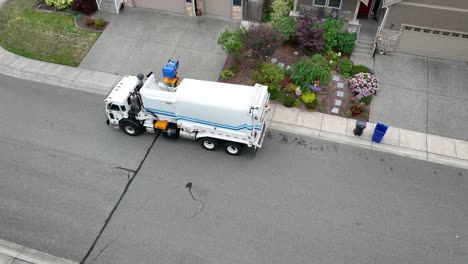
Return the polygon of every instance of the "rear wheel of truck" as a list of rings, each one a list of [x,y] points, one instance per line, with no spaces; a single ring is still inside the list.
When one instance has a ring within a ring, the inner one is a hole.
[[[217,149],[219,145],[219,141],[215,139],[211,138],[203,138],[199,140],[202,147],[206,149],[206,150],[213,151]]]
[[[128,135],[132,136],[136,136],[142,133],[143,132],[143,128],[142,125],[135,120],[129,119],[122,119],[119,123],[119,125],[122,131]]]
[[[230,155],[236,156],[240,154],[242,152],[243,146],[243,145],[238,143],[232,142],[226,142],[224,145],[225,152],[229,154]]]

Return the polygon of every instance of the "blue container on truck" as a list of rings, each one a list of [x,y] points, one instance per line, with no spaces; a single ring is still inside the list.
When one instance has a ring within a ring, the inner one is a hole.
[[[162,70],[163,77],[173,79],[171,78],[176,78],[177,72],[179,66],[179,62],[177,61],[173,61],[169,60],[168,63]]]

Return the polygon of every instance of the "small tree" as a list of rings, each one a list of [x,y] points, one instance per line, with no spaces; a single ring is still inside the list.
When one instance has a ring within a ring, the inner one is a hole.
[[[278,20],[273,21],[272,26],[272,28],[278,30],[283,36],[286,40],[288,40],[292,38],[295,34],[296,27],[296,23],[294,19],[290,17],[285,17]]]
[[[242,41],[242,40],[244,36],[244,32],[243,31],[239,29],[240,30],[230,31],[226,30],[223,32],[221,34],[217,41],[217,42],[227,54],[232,56],[234,59],[238,60],[242,52],[244,47]]]
[[[295,84],[301,86],[301,90],[304,92],[308,90],[307,86],[313,83],[317,80],[320,80],[320,83],[325,86],[331,81],[331,68],[327,60],[323,56],[319,54],[315,54],[312,58],[304,57],[297,62],[292,67],[291,77]]]
[[[318,22],[317,12],[313,10],[308,10],[304,12],[304,15],[297,18],[296,29],[296,35],[298,43],[305,48],[309,49],[314,52],[323,50],[326,44],[323,38],[323,29],[317,28]]]
[[[272,9],[271,18],[272,21],[278,20],[289,16],[290,11],[292,10],[293,6],[292,0],[274,0],[271,6]]]
[[[46,5],[51,6],[53,6],[58,9],[64,9],[68,7],[69,7],[73,0],[45,0]]]
[[[93,13],[98,10],[97,4],[95,0],[73,0],[73,2],[71,5],[71,9],[78,11],[80,11],[88,15],[92,14]]]
[[[279,46],[283,43],[284,39],[281,33],[274,29],[272,29],[266,24],[261,24],[250,27],[245,33],[245,38],[243,39],[243,43],[254,59],[265,60],[266,56],[271,56]]]

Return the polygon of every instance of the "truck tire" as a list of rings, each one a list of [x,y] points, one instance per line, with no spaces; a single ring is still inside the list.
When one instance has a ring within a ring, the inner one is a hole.
[[[121,121],[120,119],[119,125],[122,131],[128,135],[131,136],[136,136],[142,133],[143,132],[143,128],[141,124],[135,120],[131,119],[122,119]]]
[[[227,142],[224,144],[224,148],[225,152],[229,154],[229,155],[236,156],[240,154],[241,153],[243,149],[243,145],[235,142]]]
[[[205,137],[206,138],[201,138],[199,141],[202,147],[207,150],[212,151],[216,150],[217,149],[219,145],[219,141],[216,139]]]

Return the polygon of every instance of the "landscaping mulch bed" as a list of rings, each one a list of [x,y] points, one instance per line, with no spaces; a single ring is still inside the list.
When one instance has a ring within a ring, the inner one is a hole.
[[[56,7],[49,6],[42,0],[43,1],[39,1],[35,4],[34,9],[36,12],[49,13],[54,13],[68,15],[74,16],[73,17],[75,21],[75,25],[79,28],[84,30],[88,30],[101,32],[104,31],[107,26],[108,26],[109,22],[105,21],[105,22],[104,26],[99,28],[94,25],[89,26],[85,24],[84,20],[87,16],[84,14],[80,12],[73,10],[69,8],[60,10],[55,8]]]

